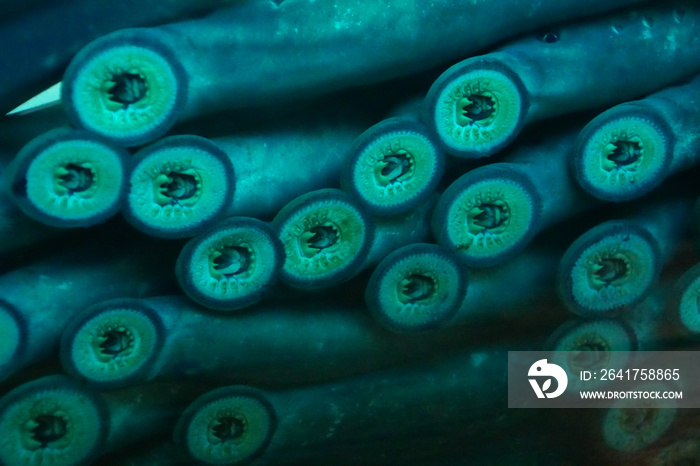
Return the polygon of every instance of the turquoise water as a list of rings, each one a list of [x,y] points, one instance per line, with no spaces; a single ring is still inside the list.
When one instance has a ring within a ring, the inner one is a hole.
[[[5,114],[60,81],[38,107],[23,108],[0,121],[0,465],[139,464],[451,465],[456,464],[693,464],[698,461],[694,410],[647,405],[633,409],[621,402],[597,409],[509,409],[508,351],[569,351],[559,362],[571,378],[582,371],[627,368],[622,351],[692,349],[698,333],[696,171],[700,8],[690,1],[525,2],[510,0],[359,2],[283,0],[94,2],[37,0],[23,6],[0,3],[0,36],[5,38],[0,96]],[[537,401],[526,384],[525,405]],[[691,391],[692,380],[669,387]],[[539,388],[552,394],[551,379]]]

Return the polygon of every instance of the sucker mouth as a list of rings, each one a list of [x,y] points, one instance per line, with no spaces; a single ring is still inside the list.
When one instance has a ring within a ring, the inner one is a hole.
[[[651,425],[656,417],[656,409],[650,408],[622,408],[624,411],[624,415],[621,420],[621,425],[629,431],[639,431]]]
[[[482,94],[474,93],[461,98],[457,102],[456,114],[457,116],[457,123],[461,126],[467,126],[475,122],[481,122],[492,118],[495,114],[497,107],[496,103],[492,96]]]
[[[103,363],[109,363],[121,357],[130,355],[134,348],[134,334],[125,327],[110,325],[107,328],[99,332],[95,342],[95,347],[94,349],[96,357]]]
[[[610,286],[618,286],[622,284],[629,278],[631,265],[629,260],[624,254],[617,254],[610,256],[603,256],[596,254],[593,259],[589,271],[589,280],[593,288],[598,289]]]
[[[467,214],[467,218],[468,228],[471,233],[477,234],[487,230],[493,233],[502,233],[507,228],[510,218],[510,212],[507,204],[502,201],[492,201],[494,202],[483,203],[470,209]]]
[[[120,327],[108,330],[102,333],[102,334],[99,338],[100,344],[99,342],[100,353],[111,358],[121,355],[133,346],[134,336],[129,330],[124,327]]]
[[[214,250],[210,256],[210,274],[215,278],[219,279],[223,277],[230,278],[244,274],[250,270],[254,259],[254,255],[251,249],[246,245],[228,246]]]
[[[637,167],[644,156],[644,146],[642,140],[637,137],[629,137],[624,135],[618,139],[613,138],[613,140],[604,146],[602,152],[602,168],[606,171],[612,171],[618,169],[624,169],[629,170]]]
[[[412,174],[414,170],[414,165],[413,158],[410,153],[403,149],[399,149],[385,155],[382,160],[376,163],[375,168],[375,177],[381,186],[386,186],[394,182],[400,181],[401,178]]]
[[[305,257],[312,257],[322,251],[327,252],[331,252],[337,248],[341,241],[340,229],[330,221],[324,224],[312,227],[302,233],[299,237],[300,248]]]
[[[572,361],[575,362],[578,367],[587,368],[596,367],[606,360],[603,353],[607,351],[606,347],[599,342],[589,342],[582,345],[577,348],[577,354],[573,357]]]
[[[593,368],[600,367],[607,363],[609,359],[611,349],[607,342],[598,337],[593,337],[590,335],[583,335],[573,346],[570,350],[572,352],[569,358],[569,366],[574,372],[580,370],[587,370]]]
[[[422,302],[428,300],[434,296],[436,288],[436,283],[432,278],[421,274],[412,274],[398,282],[398,299],[403,304],[413,304]]]
[[[93,186],[95,176],[93,168],[90,164],[85,164],[81,165],[70,163],[56,168],[54,178],[55,191],[59,194],[67,194],[71,195],[75,193],[83,192],[89,189]]]
[[[37,444],[37,448],[46,448],[51,443],[58,441],[65,437],[68,432],[68,425],[64,418],[57,415],[41,414],[28,421],[26,426],[32,438]]]
[[[154,199],[156,203],[162,206],[178,204],[188,206],[194,205],[200,197],[201,191],[201,181],[197,173],[191,169],[178,172],[160,173],[154,180],[154,189],[155,187]]]
[[[113,74],[110,80],[105,81],[103,85],[103,89],[108,96],[108,102],[111,109],[115,109],[119,108],[126,109],[130,105],[134,104],[144,99],[148,93],[148,88],[145,76],[135,69],[119,72]]]
[[[225,416],[217,419],[214,426],[212,428],[212,436],[218,439],[222,443],[239,441],[245,432],[245,422],[238,417],[230,416]]]

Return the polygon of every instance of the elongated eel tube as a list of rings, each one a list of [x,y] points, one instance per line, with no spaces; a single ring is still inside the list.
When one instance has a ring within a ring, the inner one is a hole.
[[[128,145],[140,145],[161,136],[176,121],[231,108],[284,104],[290,101],[354,86],[379,82],[407,75],[458,59],[505,38],[552,22],[638,3],[638,0],[599,0],[586,2],[547,0],[532,5],[512,0],[478,0],[467,5],[459,1],[402,0],[388,8],[371,0],[311,3],[303,0],[288,0],[283,2],[251,1],[220,10],[204,18],[154,28],[123,30],[100,38],[81,50],[71,63],[64,76],[63,99],[74,124]]]
[[[464,324],[486,320],[508,319],[543,310],[538,304],[542,298],[547,300],[552,292],[558,259],[561,255],[561,247],[554,242],[549,244],[535,244],[510,261],[500,266],[485,270],[473,270],[468,273],[468,282],[467,295],[452,319],[451,324]]]
[[[100,223],[118,212],[125,196],[128,160],[129,154],[121,148],[104,139],[85,131],[59,129],[44,134],[30,141],[10,163],[3,174],[3,182],[13,201],[25,213],[36,220],[55,227],[85,227]]]
[[[4,379],[18,369],[49,356],[58,346],[63,329],[72,316],[94,302],[123,296],[142,297],[166,292],[171,289],[173,280],[160,267],[168,267],[168,261],[162,257],[164,247],[148,243],[143,243],[128,250],[123,247],[107,246],[97,238],[94,242],[84,248],[61,254],[0,276],[0,318],[3,324],[0,329],[0,379]]]
[[[381,371],[328,384],[279,392],[263,391],[241,386],[226,387],[204,395],[185,410],[175,429],[175,443],[183,445],[194,460],[208,464],[240,464],[257,459],[257,464],[318,464],[321,458],[353,456],[358,464],[373,464],[393,442],[458,430],[467,445],[487,441],[498,432],[509,431],[519,424],[518,410],[510,410],[502,416],[493,415],[505,406],[506,374],[506,352],[485,349],[434,362],[428,366],[420,365]],[[211,435],[223,424],[238,426],[228,438]]]
[[[11,46],[4,47],[0,54],[0,62],[13,65],[4,67],[0,82],[0,114],[4,115],[15,107],[61,80],[61,76],[74,55],[85,45],[103,35],[127,27],[156,25],[168,22],[224,4],[225,0],[128,0],[112,5],[86,0],[65,0],[58,2],[54,1],[36,2],[12,2],[16,4],[22,3],[23,12],[10,16],[3,16],[0,25],[0,41]],[[81,27],[66,27],[66,18],[70,18],[71,22]],[[31,3],[38,4],[29,9]]]
[[[434,245],[421,244],[402,247],[386,257],[373,272],[366,289],[365,299],[370,310],[380,323],[392,331],[411,333],[432,330],[444,326],[471,324],[532,313],[537,306],[532,304],[552,291],[560,254],[556,248],[532,247],[504,265],[490,269],[469,271],[446,250]]]
[[[37,222],[28,217],[21,211],[17,208],[7,195],[0,194],[0,263],[2,263],[2,258],[6,255],[18,249],[39,243],[44,240],[58,236],[62,231]],[[0,265],[0,272],[4,270]]]
[[[273,220],[273,226],[283,247],[284,261],[279,278],[286,284],[294,288],[308,290],[327,288],[343,283],[356,275],[364,268],[377,264],[381,259],[398,247],[413,243],[427,241],[429,234],[427,220],[435,199],[431,198],[407,214],[389,217],[371,217],[352,199],[345,192],[335,189],[326,189],[311,192],[301,196],[284,207]]]
[[[424,358],[465,345],[465,331],[437,332],[423,336],[394,335],[376,325],[364,309],[350,309],[317,301],[259,307],[252,313],[238,313],[234,315],[210,314],[184,297],[164,297],[144,300],[116,300],[98,304],[74,317],[64,333],[61,343],[61,361],[67,373],[97,387],[112,388],[160,377],[195,377],[199,380],[215,380],[276,386],[324,381]],[[495,331],[480,329],[473,337],[474,341],[497,337]]]
[[[654,289],[640,304],[625,309],[619,314],[619,318],[623,320],[633,329],[637,342],[637,350],[646,351],[666,350],[682,337],[677,330],[671,326],[667,314],[668,303],[673,294],[661,284]]]
[[[700,76],[686,84],[665,89],[641,100],[621,104],[604,112],[591,121],[580,134],[572,163],[573,171],[577,181],[586,191],[600,199],[608,201],[624,201],[638,198],[652,190],[671,174],[688,168],[699,162],[700,144],[696,134],[700,121],[700,111],[698,107],[698,95],[700,91]]]
[[[675,0],[646,6],[563,26],[548,33],[515,41],[487,55],[470,58],[451,67],[437,79],[427,95],[424,110],[424,121],[431,129],[446,152],[462,158],[478,158],[491,156],[510,144],[525,125],[564,114],[612,105],[642,96],[700,71],[700,64],[695,58],[700,51],[700,5],[690,0]]]
[[[430,197],[413,209],[403,214],[391,216],[373,217],[372,222],[374,226],[374,234],[368,255],[364,258],[363,269],[375,266],[389,254],[397,249],[410,244],[425,242],[430,239],[430,232],[429,219],[438,198],[437,193],[433,193]]]
[[[101,394],[86,388],[64,376],[55,375],[41,378],[17,387],[0,399],[0,463],[8,465],[31,465],[46,464],[77,465],[90,464],[99,455],[169,431],[184,407],[201,392],[189,390],[181,385],[166,386],[162,385],[137,386],[119,391]]]
[[[170,136],[138,152],[135,157],[125,209],[126,218],[138,229],[154,236],[169,237],[195,236],[213,225],[225,215],[246,216],[267,219],[275,215],[286,203],[311,190],[338,186],[342,168],[349,146],[356,137],[377,119],[369,111],[371,102],[363,102],[361,106],[346,99],[337,102],[345,107],[342,113],[328,106],[268,124],[260,128],[221,138],[207,139],[197,136]],[[261,195],[259,189],[264,186],[266,195]]]
[[[592,207],[596,202],[577,185],[569,171],[569,160],[578,130],[569,129],[539,142],[529,144],[517,149],[504,163],[496,163],[473,169],[453,182],[441,196],[432,219],[432,229],[437,242],[456,252],[467,265],[473,267],[487,267],[503,263],[525,248],[537,233],[558,222]]]
[[[434,192],[442,176],[444,169],[444,155],[438,147],[424,125],[407,117],[393,117],[385,120],[371,127],[355,140],[348,156],[341,178],[343,189],[350,193],[371,215],[396,215],[407,211],[416,206]]]
[[[131,448],[116,452],[106,455],[105,460],[109,460],[111,465],[118,466],[156,466],[160,465],[177,466],[190,466],[190,459],[179,450],[172,442],[169,435],[161,439],[157,439],[137,448]]]
[[[284,260],[282,245],[272,229],[267,223],[248,217],[232,217],[187,243],[180,254],[176,266],[176,274],[183,291],[196,302],[210,309],[229,311],[247,307],[259,301],[273,288]]]
[[[686,231],[692,207],[689,200],[681,196],[646,203],[642,208],[628,215],[626,219],[604,222],[585,233],[570,246],[562,258],[557,277],[559,292],[566,307],[575,314],[586,317],[606,316],[622,308],[637,304],[646,296],[658,279],[661,268],[668,260]]]

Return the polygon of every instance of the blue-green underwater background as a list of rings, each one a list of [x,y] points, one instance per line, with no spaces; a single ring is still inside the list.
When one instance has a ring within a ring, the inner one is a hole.
[[[94,0],[0,0],[0,345],[0,464],[37,466],[85,464],[144,465],[236,464],[267,465],[459,465],[700,464],[696,410],[661,407],[627,408],[622,400],[605,409],[508,409],[507,351],[571,351],[562,365],[572,378],[582,370],[623,369],[637,364],[630,351],[695,349],[700,333],[700,274],[697,166],[700,156],[700,6],[695,1],[571,0],[149,0],[113,2]],[[12,110],[59,82],[60,88],[35,107]],[[698,381],[685,379],[666,388],[691,391]]]

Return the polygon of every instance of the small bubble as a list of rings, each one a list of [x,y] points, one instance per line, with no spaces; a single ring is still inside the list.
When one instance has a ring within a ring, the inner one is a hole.
[[[547,43],[554,43],[559,41],[560,39],[560,33],[557,31],[550,31],[552,30],[548,31],[542,32],[537,35],[537,39],[540,41]]]

